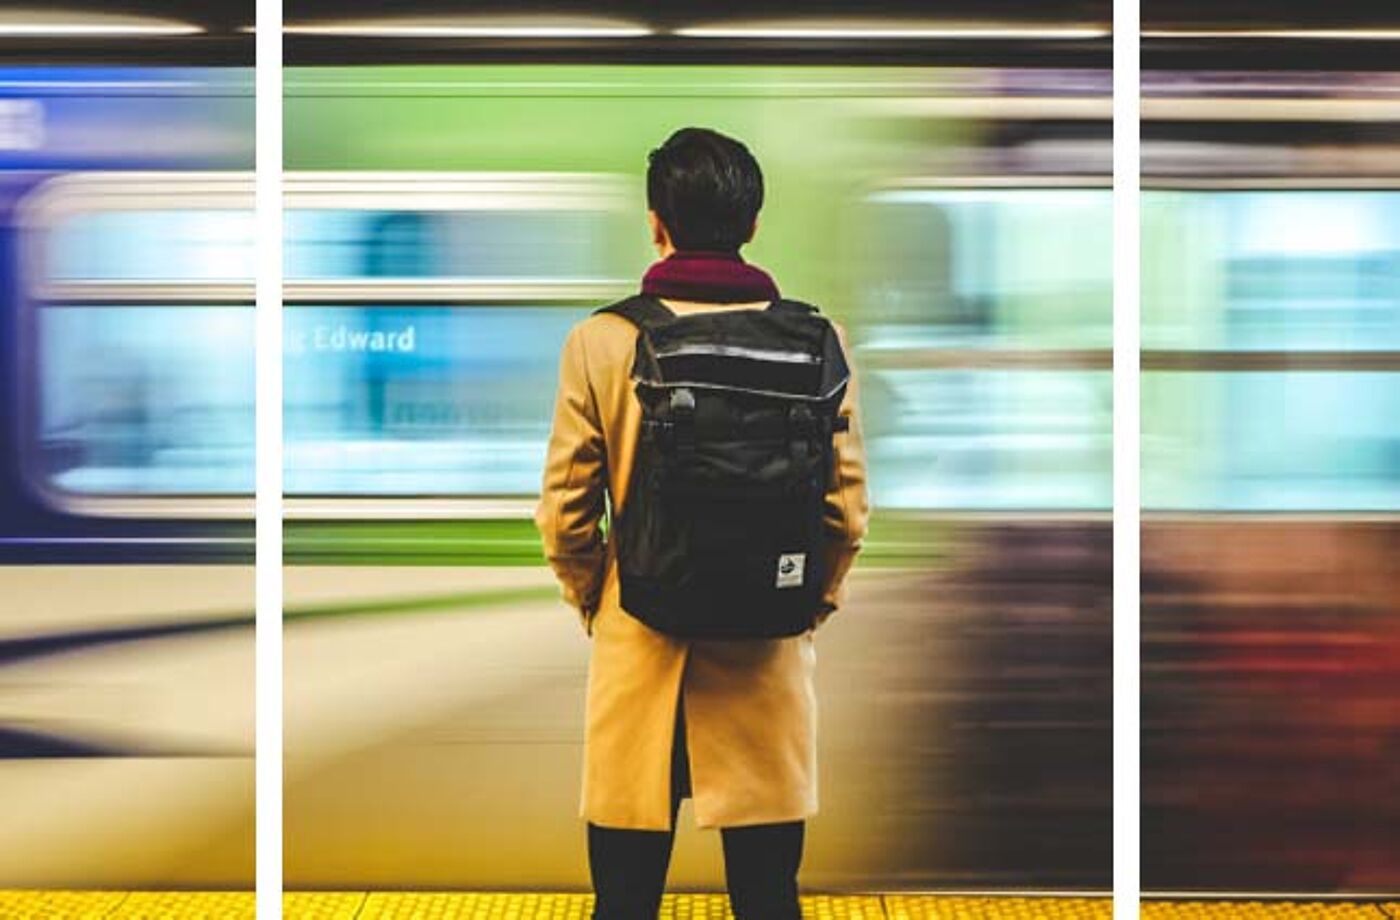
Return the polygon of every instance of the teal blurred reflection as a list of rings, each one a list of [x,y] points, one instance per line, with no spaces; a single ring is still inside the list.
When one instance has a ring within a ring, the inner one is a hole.
[[[34,485],[62,493],[89,495],[251,494],[253,486],[254,421],[254,316],[251,309],[237,306],[169,305],[49,306],[38,311],[37,413],[25,445]]]
[[[286,408],[284,445],[285,489],[295,495],[529,495],[538,489],[553,402],[558,357],[555,346],[588,309],[523,305],[454,307],[418,306],[304,307],[285,311],[284,322]]]
[[[1400,192],[1385,190],[1152,190],[1143,195],[1143,505],[1152,509],[1295,511],[1400,510],[1400,273]]]
[[[1111,197],[1107,188],[1039,187],[958,188],[915,186],[876,193],[869,200],[867,248],[863,253],[860,292],[865,345],[876,348],[930,347],[1057,349],[1112,347],[1112,278]]]
[[[484,210],[466,212],[390,209],[291,209],[285,215],[285,274],[289,279],[424,278],[620,279],[619,254],[626,254],[624,230],[615,213],[593,210],[509,210],[487,206]]]
[[[503,208],[500,194],[478,208],[429,209],[362,207],[293,208],[287,216],[286,481],[289,495],[531,495],[537,487],[559,342],[598,299],[597,289],[628,290],[640,259],[635,215],[620,207]],[[1109,506],[1111,394],[1107,372],[1111,299],[1108,192],[1100,188],[937,188],[913,186],[881,189],[858,204],[873,246],[849,266],[858,294],[847,318],[862,374],[877,506],[893,509],[1103,509]],[[37,437],[38,468],[49,487],[80,492],[246,494],[251,488],[251,305],[217,305],[209,282],[238,277],[251,252],[246,212],[205,209],[79,211],[55,225],[49,281],[97,299],[130,282],[191,283],[189,296],[153,305],[50,303],[40,307],[44,409]],[[337,284],[334,293],[298,300],[298,285]]]
[[[51,281],[85,282],[158,281],[248,281],[254,277],[254,229],[252,212],[195,207],[163,210],[96,210],[60,216],[46,232],[44,276]]]

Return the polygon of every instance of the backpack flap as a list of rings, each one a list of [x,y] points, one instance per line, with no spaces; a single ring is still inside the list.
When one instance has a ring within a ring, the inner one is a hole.
[[[773,306],[766,310],[735,310],[643,319],[632,370],[644,418],[627,499],[616,526],[624,609],[661,631],[686,638],[755,638],[797,634],[809,628],[820,609],[824,499],[834,457],[832,435],[850,372],[831,324],[806,305]]]

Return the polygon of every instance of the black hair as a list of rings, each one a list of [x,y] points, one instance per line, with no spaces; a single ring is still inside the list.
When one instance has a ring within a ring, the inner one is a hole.
[[[757,161],[743,143],[707,128],[688,127],[677,131],[648,155],[647,202],[666,228],[676,249],[686,250],[737,251],[751,236],[754,223],[763,202],[763,177]]]

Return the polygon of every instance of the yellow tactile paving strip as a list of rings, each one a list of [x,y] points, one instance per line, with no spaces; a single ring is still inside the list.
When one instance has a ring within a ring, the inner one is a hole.
[[[282,900],[284,917],[299,920],[358,920],[368,896],[365,892],[297,892],[284,894]]]
[[[504,893],[295,892],[283,896],[284,918],[299,920],[588,920],[593,898],[588,895]],[[56,890],[0,890],[0,919],[19,920],[255,920],[255,898],[252,892],[136,892]],[[886,895],[882,896],[805,896],[802,900],[805,920],[1082,920],[1107,920],[1112,916],[1109,898],[985,897],[922,895]],[[1150,920],[1400,920],[1400,902],[1379,903],[1320,901],[1148,901],[1144,901],[1140,917]],[[666,895],[660,920],[733,920],[723,894]]]
[[[244,891],[193,892],[38,890],[0,890],[0,918],[7,920],[186,920],[255,920],[255,894]]]
[[[889,895],[883,898],[887,917],[893,920],[978,920],[982,918],[1018,920],[1111,920],[1112,903],[1111,898],[986,897],[909,896]]]
[[[883,898],[876,896],[808,896],[801,898],[805,920],[883,920],[887,915],[883,905]],[[727,918],[731,915],[726,911],[722,916]],[[721,899],[728,900],[721,895]]]
[[[125,892],[98,892],[55,890],[0,890],[0,916],[10,920],[37,920],[41,918],[108,918],[129,895]]]
[[[131,893],[109,917],[115,920],[179,920],[183,918],[216,918],[220,920],[256,920],[255,895],[251,892],[158,892],[144,891]]]
[[[1044,917],[1048,920],[1107,920],[1112,913],[1109,899],[969,898],[910,896],[805,896],[801,899],[805,920],[944,920],[1002,920]],[[593,898],[587,895],[469,894],[445,893],[371,893],[356,920],[550,920],[589,920]],[[659,920],[733,920],[724,894],[667,894],[663,899]],[[301,920],[302,915],[287,911],[287,920]]]
[[[505,920],[587,920],[592,902],[591,896],[546,894],[466,894],[454,893],[370,893],[356,920]],[[285,913],[286,920],[301,920],[296,915]]]
[[[1139,915],[1142,920],[1384,920],[1387,916],[1400,920],[1400,915],[1376,903],[1317,901],[1163,901],[1143,900]]]

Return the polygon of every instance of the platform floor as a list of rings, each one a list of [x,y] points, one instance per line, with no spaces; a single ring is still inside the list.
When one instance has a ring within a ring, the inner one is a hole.
[[[294,920],[587,920],[592,898],[586,895],[502,893],[389,892],[303,892],[284,895],[284,918]],[[254,899],[252,892],[133,892],[37,890],[0,890],[0,916],[8,920],[184,920],[255,920]],[[1111,917],[1111,899],[1082,897],[980,897],[929,895],[874,895],[866,896],[804,896],[804,916],[810,920],[1105,920]],[[1145,901],[1140,915],[1147,920],[1393,920],[1400,920],[1400,902],[1272,901],[1215,901]],[[666,895],[661,920],[725,920],[730,917],[725,896],[715,894]]]

